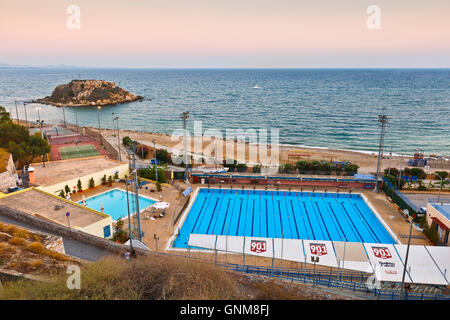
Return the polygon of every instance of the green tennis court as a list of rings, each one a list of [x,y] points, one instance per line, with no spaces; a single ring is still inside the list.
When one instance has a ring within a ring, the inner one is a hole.
[[[93,144],[87,144],[85,145],[72,146],[60,147],[58,150],[62,160],[78,158],[97,156],[100,154]]]

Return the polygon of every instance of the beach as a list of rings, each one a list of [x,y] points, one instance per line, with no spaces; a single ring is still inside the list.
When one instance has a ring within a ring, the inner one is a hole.
[[[280,163],[294,163],[299,160],[317,160],[340,161],[349,161],[358,165],[360,173],[375,173],[377,164],[377,152],[368,152],[309,147],[289,145],[280,145],[279,154]],[[125,136],[129,136],[131,139],[136,140],[153,148],[153,140],[157,146],[163,146],[171,149],[174,148],[180,151],[184,151],[184,141],[182,137],[175,140],[168,134],[135,131],[131,130],[120,130],[120,141]],[[223,142],[224,149],[223,154],[225,154],[227,148],[230,150],[235,150],[234,154],[235,158],[238,162],[245,162],[249,161],[249,151],[250,147],[248,143],[229,140]],[[214,139],[209,137],[204,136],[202,137],[193,137],[188,145],[188,152],[193,151],[195,147],[202,146],[202,150],[205,155],[210,154],[215,152],[214,143]],[[393,155],[391,159],[382,159],[381,168],[394,167],[399,168],[403,168],[407,167],[407,161],[413,156],[409,157],[398,155]],[[118,150],[117,139],[115,131],[108,129],[102,129],[102,135]],[[244,155],[238,154],[237,150],[239,147],[246,151]],[[123,156],[127,156],[122,144],[121,149]],[[272,145],[268,150],[269,155],[273,147]],[[94,128],[91,129],[98,130]]]

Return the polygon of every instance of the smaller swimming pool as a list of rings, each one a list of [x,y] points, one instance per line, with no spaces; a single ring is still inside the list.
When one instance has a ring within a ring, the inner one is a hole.
[[[127,217],[128,213],[127,204],[127,197],[126,192],[120,189],[114,189],[86,199],[86,205],[87,207],[101,212],[101,208],[102,204],[105,211],[103,212],[111,216],[114,221],[120,218]],[[155,200],[139,195],[139,207],[140,211],[150,206],[156,202]],[[136,212],[135,199],[135,194],[130,192],[129,193],[130,214],[134,214]],[[77,203],[82,204],[82,200]]]

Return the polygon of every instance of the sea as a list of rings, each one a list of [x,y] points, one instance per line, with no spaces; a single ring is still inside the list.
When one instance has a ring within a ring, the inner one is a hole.
[[[114,128],[113,117],[119,116],[119,129],[124,129],[172,134],[174,130],[182,128],[181,113],[185,111],[191,112],[187,122],[188,130],[193,133],[194,121],[201,121],[203,130],[219,129],[225,137],[226,130],[239,129],[269,130],[278,129],[280,143],[292,145],[371,152],[377,152],[380,141],[381,126],[377,115],[387,115],[384,145],[384,153],[411,154],[417,149],[421,149],[427,154],[450,155],[450,69],[106,69],[84,68],[0,68],[0,105],[11,112],[12,117],[34,121],[38,119],[37,106],[41,106],[40,115],[45,124],[63,122],[63,108],[45,105],[22,103],[50,95],[55,87],[75,79],[95,79],[111,81],[123,88],[144,97],[144,101],[104,107],[99,111],[93,107],[64,108],[66,121],[85,126],[98,127],[99,117],[101,128]]]

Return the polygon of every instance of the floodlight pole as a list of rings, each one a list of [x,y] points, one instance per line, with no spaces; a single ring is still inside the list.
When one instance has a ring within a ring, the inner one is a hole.
[[[17,109],[17,100],[15,100],[15,104],[16,112],[17,123],[19,124],[18,107]]]
[[[63,106],[63,115],[64,127],[66,127],[66,122],[65,111],[65,107],[63,104],[62,108]]]
[[[74,108],[76,124],[77,132],[78,134],[79,132],[78,120],[76,108]]]
[[[189,113],[190,112],[186,111],[181,114],[181,118],[183,121],[184,134],[185,146],[185,173],[184,175],[185,179],[185,183],[188,183],[187,174],[188,169],[187,162],[187,134],[186,121],[189,117]]]
[[[408,214],[408,219],[410,223],[410,229],[409,233],[408,242],[405,260],[402,278],[401,289],[400,299],[404,299],[404,294],[405,292],[404,287],[404,283],[406,272],[407,265],[408,261],[409,252],[410,244],[412,229],[413,222],[410,216]]]
[[[114,126],[114,120],[116,120],[117,126],[117,133],[118,143],[119,157],[119,161],[121,161],[121,156],[120,143],[119,126],[119,118],[117,115],[114,119],[113,117],[113,128]],[[113,113],[114,115],[114,112]]]
[[[157,169],[157,165],[156,161],[157,163],[156,154],[156,144],[155,140],[151,141],[153,142],[154,148],[154,153],[155,169],[155,181],[158,182]]]
[[[379,181],[378,183],[380,166],[381,161],[383,145],[384,141],[385,129],[386,124],[388,121],[388,119],[386,115],[379,115],[378,118],[378,122],[381,122],[381,130],[379,148],[378,156],[377,161],[377,165],[376,178],[374,192],[379,192]]]
[[[37,113],[38,111],[38,116],[39,126],[40,130],[41,138],[43,138],[42,129],[42,125],[40,115],[40,109],[41,109],[40,107],[36,107]]]
[[[125,180],[126,186],[127,203],[128,217],[129,232],[130,250],[130,255],[133,249],[132,246],[132,242],[131,225],[131,220],[129,204],[129,199],[128,188],[129,180],[127,179]]]
[[[133,163],[133,167],[135,183],[135,195],[136,209],[136,213],[138,220],[138,231],[139,233],[138,238],[141,242],[142,237],[141,230],[140,211],[139,206],[139,190],[138,192],[139,187],[137,170],[136,165],[136,156],[134,152],[132,153]]]

